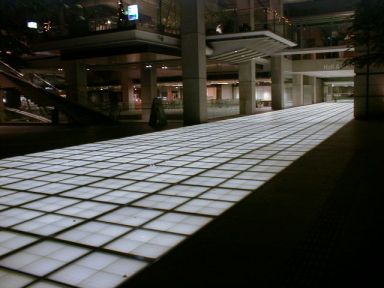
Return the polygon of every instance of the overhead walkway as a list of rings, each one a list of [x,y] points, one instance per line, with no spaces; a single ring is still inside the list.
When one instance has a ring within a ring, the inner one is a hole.
[[[267,217],[269,208],[276,213],[276,208],[268,200],[268,195],[257,193],[298,159],[328,138],[352,119],[352,103],[325,103],[313,105],[124,138],[52,150],[0,160],[0,221],[2,229],[0,233],[1,259],[0,282],[7,287],[36,287],[48,283],[56,287],[115,287],[123,283],[137,288],[157,283],[182,286],[211,285],[224,282],[247,284],[265,274],[257,258],[248,258],[247,254],[265,259],[267,251],[274,261],[273,247],[278,251],[292,243],[290,239],[279,239],[279,231],[287,235],[294,234],[302,223],[308,221],[316,211],[299,206],[301,214],[294,223],[288,209],[298,193],[291,187],[271,193],[270,199],[280,195],[285,201],[279,202],[282,214],[270,223],[253,216]],[[266,205],[257,204],[241,218],[232,215],[224,225],[221,220],[256,198]],[[243,228],[245,223],[250,231],[248,240],[232,227]],[[262,230],[273,226],[277,239],[270,235],[264,237]],[[254,247],[248,241],[258,239],[270,241]],[[292,181],[308,181],[304,172],[302,180],[294,177]],[[175,258],[181,261],[170,264],[169,259]],[[310,197],[312,191],[308,190],[303,196]],[[238,269],[248,267],[243,275]],[[323,201],[321,193],[315,199]],[[189,256],[177,258],[185,252]],[[245,252],[242,245],[252,250]],[[230,226],[232,230],[225,230],[225,225]],[[223,239],[214,237],[225,234]],[[271,268],[271,263],[266,263],[266,267]]]

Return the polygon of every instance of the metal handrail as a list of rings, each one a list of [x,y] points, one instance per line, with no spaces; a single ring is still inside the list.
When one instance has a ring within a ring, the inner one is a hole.
[[[26,75],[22,73],[5,62],[1,60],[0,60],[0,71],[7,73],[11,72],[10,73],[15,76],[22,79],[32,85],[36,87],[43,88],[44,90],[47,86],[50,87],[55,94],[59,94],[59,89],[49,82],[37,74],[35,73],[31,73],[27,75],[29,75],[34,79],[35,79],[45,84],[46,86],[44,87],[40,85],[38,85],[32,81],[28,79],[27,79]],[[3,71],[2,67],[5,67],[7,71]]]

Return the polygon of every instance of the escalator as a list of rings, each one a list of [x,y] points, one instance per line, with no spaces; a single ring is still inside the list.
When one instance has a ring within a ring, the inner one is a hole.
[[[37,117],[24,113],[23,117],[31,117],[38,121],[40,116],[40,122],[56,122],[59,113],[64,114],[70,123],[89,124],[104,124],[116,122],[116,121],[107,116],[77,103],[70,101],[59,95],[59,90],[36,74],[26,76],[21,73],[2,61],[0,61],[0,90],[4,90],[15,89],[21,93],[28,101],[34,103],[40,107],[50,107],[51,112],[50,115],[51,119],[49,119],[43,115],[36,115]],[[9,112],[16,113],[20,113],[21,110],[16,107],[7,107],[6,104],[5,109]]]

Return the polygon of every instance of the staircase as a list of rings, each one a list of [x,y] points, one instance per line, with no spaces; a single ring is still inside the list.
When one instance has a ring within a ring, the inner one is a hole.
[[[52,107],[52,109],[64,114],[71,123],[88,124],[103,124],[116,122],[114,120],[107,116],[82,105],[70,101],[60,96],[57,89],[38,76],[34,75],[35,78],[39,78],[38,80],[45,83],[50,89],[49,90],[34,83],[29,79],[27,80],[25,76],[5,63],[0,60],[0,89],[5,89],[14,88],[21,92],[21,94],[25,96],[27,103],[34,103],[31,105],[36,105],[39,107]],[[45,118],[44,115],[36,115],[41,116]],[[14,109],[12,112],[16,112]]]

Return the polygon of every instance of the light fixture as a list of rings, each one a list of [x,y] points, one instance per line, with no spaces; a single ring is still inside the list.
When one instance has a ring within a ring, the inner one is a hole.
[[[27,27],[31,29],[37,29],[38,27],[37,22],[33,21],[29,21],[28,23],[27,21]]]

